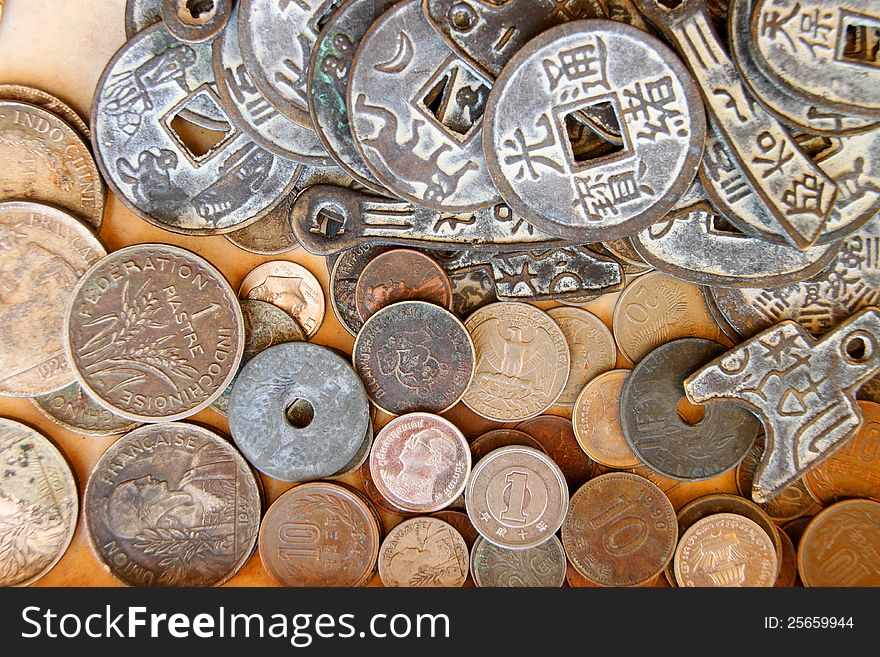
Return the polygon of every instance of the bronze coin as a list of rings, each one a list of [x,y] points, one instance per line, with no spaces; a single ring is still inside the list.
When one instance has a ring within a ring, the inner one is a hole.
[[[808,525],[801,539],[798,549],[798,571],[804,586],[861,587],[880,587],[880,502],[863,499],[852,499],[836,503],[819,513]]]
[[[267,571],[282,585],[299,587],[320,586],[352,587],[365,585],[372,576],[378,557],[381,532],[374,513],[358,494],[341,485],[323,482],[314,482],[300,485],[284,493],[270,507],[262,521],[259,533],[259,551],[261,560]]]
[[[370,467],[372,478],[378,490],[394,505],[406,511],[421,513],[439,510],[451,504],[464,490],[471,467],[471,454],[464,436],[452,423],[438,416],[427,413],[412,413],[395,418],[378,432],[370,456]]]
[[[466,580],[469,570],[468,548],[462,536],[449,524],[434,517],[417,517],[402,522],[389,532],[382,544],[379,555],[378,569],[383,585],[391,587],[461,587]]]
[[[580,447],[571,421],[565,418],[552,415],[543,415],[524,421],[517,425],[517,430],[525,432],[534,438],[562,471],[571,490],[576,490],[595,475],[595,464],[591,458],[587,456]]]
[[[779,535],[781,540],[783,549],[782,558],[779,569],[779,573],[774,584],[774,588],[789,588],[797,586],[799,581],[797,566],[797,551],[791,539],[786,532],[780,530]]]
[[[330,298],[333,309],[342,327],[351,334],[356,336],[364,322],[356,308],[355,293],[358,278],[364,266],[377,255],[387,250],[387,246],[368,244],[356,246],[341,253],[331,265],[328,257],[328,269],[330,273]]]
[[[592,582],[581,574],[569,561],[567,565],[565,578],[567,585],[572,588],[602,588],[602,586]],[[637,585],[637,587],[651,588],[656,587],[663,587],[667,580],[662,575],[658,575],[642,584]]]
[[[595,478],[585,484],[572,496],[567,517],[562,527],[562,542],[569,559],[578,571],[590,581],[605,586],[634,586],[651,580],[663,570],[673,557],[678,529],[673,505],[659,488],[644,478],[629,473],[609,473]]]
[[[299,323],[309,338],[313,337],[319,329],[324,319],[325,307],[324,293],[318,280],[308,269],[296,263],[283,260],[277,260],[261,264],[248,273],[240,285],[239,294],[242,298],[259,300],[273,304],[285,311]]]
[[[570,356],[570,375],[562,393],[554,405],[568,407],[573,406],[579,393],[587,383],[602,373],[614,369],[617,358],[617,349],[612,333],[598,317],[584,309],[568,307],[557,307],[546,312],[561,329],[569,346]]]
[[[471,560],[471,570],[477,586],[484,587],[561,587],[565,581],[567,563],[564,550],[558,538],[552,536],[549,540],[537,546],[524,549],[513,549],[500,547],[480,537],[472,549]]]
[[[530,435],[522,431],[514,429],[495,429],[482,434],[470,443],[470,448],[473,462],[475,463],[488,454],[498,448],[510,445],[518,445],[530,447],[541,451],[545,451],[541,444]]]
[[[65,351],[78,380],[88,395],[116,414],[132,421],[147,422],[182,419],[205,408],[221,394],[235,375],[243,351],[244,339],[242,312],[235,295],[223,275],[205,259],[179,247],[159,244],[141,244],[120,249],[96,263],[81,279],[72,293],[64,325]]]
[[[383,411],[393,414],[421,411],[442,413],[454,406],[467,391],[473,375],[475,350],[470,336],[462,323],[451,312],[433,304],[421,301],[403,301],[381,309],[367,320],[358,334],[353,350],[352,361],[355,369],[364,382],[370,400]]]
[[[361,318],[365,321],[380,309],[401,301],[415,300],[433,303],[448,309],[452,310],[452,287],[449,277],[441,265],[428,255],[409,249],[393,249],[379,254],[366,264],[357,280],[355,291],[355,304]]]
[[[577,397],[572,414],[572,421],[576,438],[583,451],[593,460],[608,467],[619,469],[633,468],[641,465],[641,461],[635,455],[624,437],[620,422],[620,397],[624,384],[630,373],[628,369],[618,369],[604,373],[589,381]]]
[[[117,416],[92,399],[78,383],[73,383],[57,391],[32,398],[32,403],[44,416],[57,425],[77,434],[94,437],[104,437],[118,435],[137,428],[140,424]]]
[[[261,500],[254,474],[248,464],[226,439],[207,429],[183,423],[159,423],[138,428],[113,443],[94,466],[86,487],[83,504],[88,538],[93,550],[109,572],[124,583],[135,586],[206,586],[219,585],[231,578],[249,559],[256,543],[260,520]]]

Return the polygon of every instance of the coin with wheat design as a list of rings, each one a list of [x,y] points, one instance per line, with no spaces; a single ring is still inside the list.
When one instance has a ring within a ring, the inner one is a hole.
[[[389,532],[381,546],[378,565],[380,578],[385,586],[394,587],[459,587],[463,585],[469,572],[468,547],[459,532],[448,523],[433,517],[418,517],[404,521]]]

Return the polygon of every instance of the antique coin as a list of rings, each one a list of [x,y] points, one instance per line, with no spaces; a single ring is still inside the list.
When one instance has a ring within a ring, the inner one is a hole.
[[[558,307],[546,312],[560,328],[565,336],[570,352],[571,371],[567,383],[555,405],[569,407],[573,406],[578,395],[585,385],[600,374],[614,368],[617,355],[616,345],[612,333],[598,317],[583,309]]]
[[[540,443],[527,433],[516,429],[492,429],[480,435],[470,443],[470,449],[472,456],[472,461],[475,463],[494,450],[509,445],[517,445],[526,446],[541,451],[545,451]]]
[[[100,227],[103,215],[105,190],[95,162],[86,144],[70,125],[50,111],[27,103],[10,100],[0,100],[0,201],[23,200],[55,206],[80,218],[96,229]]]
[[[708,309],[698,286],[659,272],[654,272],[641,276],[626,287],[616,302],[612,324],[614,336],[621,353],[632,363],[637,363],[652,350],[662,344],[679,338],[696,337],[717,340],[721,337],[721,332]]]
[[[491,273],[484,268],[475,269],[451,273],[449,277],[452,287],[452,307],[454,314],[461,318],[465,318],[476,310],[484,306],[498,301],[493,280]]]
[[[584,243],[623,237],[660,219],[687,189],[697,172],[704,142],[705,120],[701,101],[690,75],[674,53],[656,38],[630,26],[609,21],[572,21],[545,31],[514,54],[490,91],[485,114],[483,140],[489,171],[505,202],[547,233]],[[606,112],[620,137],[615,140],[601,138],[578,114],[587,110]]]
[[[828,505],[849,498],[869,498],[880,502],[880,404],[864,401],[857,401],[862,415],[862,422],[855,435],[816,466],[808,471],[802,480],[810,494],[823,504]]]
[[[224,235],[226,239],[240,248],[254,254],[272,256],[284,254],[297,248],[299,244],[291,229],[289,217],[292,204],[296,192],[294,191],[266,215],[257,221],[247,226]]]
[[[474,467],[465,492],[466,510],[475,527],[484,538],[501,547],[523,549],[539,545],[551,539],[562,524],[568,508],[568,487],[562,472],[552,459],[545,454],[532,448],[513,445],[495,450],[483,458]]]
[[[283,586],[300,587],[325,586],[350,587],[365,585],[371,577],[377,563],[381,538],[381,529],[366,501],[353,491],[338,484],[315,482],[300,485],[286,492],[273,503],[263,519],[259,533],[259,556],[267,571]]]
[[[355,290],[355,304],[361,318],[365,321],[381,308],[402,301],[415,300],[429,302],[451,310],[452,306],[452,287],[448,276],[442,266],[430,256],[410,249],[392,249],[378,254],[364,266],[357,280]]]
[[[462,536],[448,523],[433,517],[419,517],[406,520],[392,529],[383,541],[379,554],[378,569],[383,585],[391,587],[461,587],[467,578],[469,568],[468,549]]]
[[[839,502],[829,507],[816,516],[808,525],[800,541],[798,549],[798,571],[805,586],[867,587],[880,587],[880,566],[876,556],[880,548],[880,503],[872,500],[855,499]]]
[[[342,327],[352,335],[356,336],[362,328],[364,321],[361,317],[356,307],[355,296],[357,281],[365,265],[388,248],[380,245],[364,245],[354,247],[342,252],[330,269],[329,294],[332,307]]]
[[[468,318],[465,325],[472,338],[476,354],[476,363],[473,380],[463,398],[464,404],[480,415],[499,422],[522,420],[539,414],[551,406],[560,395],[568,378],[570,367],[570,354],[563,332],[546,313],[528,304],[512,302],[498,302],[479,309]]]
[[[350,462],[362,445],[370,418],[366,393],[360,379],[345,359],[326,347],[305,342],[289,342],[270,347],[253,358],[239,373],[231,394],[228,417],[233,439],[251,464],[263,473],[282,481],[308,481],[333,475]]]
[[[300,324],[309,338],[313,337],[318,331],[323,321],[325,310],[324,293],[318,280],[311,272],[301,265],[285,260],[276,260],[261,264],[248,273],[239,287],[239,295],[244,298],[268,302],[284,310]]]
[[[298,323],[289,315],[278,307],[266,302],[243,298],[240,302],[244,323],[244,347],[238,371],[255,356],[271,346],[287,342],[306,341],[306,335]],[[211,408],[223,415],[227,415],[232,388],[235,382],[235,376],[222,393],[211,404]]]
[[[512,549],[497,546],[482,537],[478,538],[471,552],[471,571],[477,586],[484,587],[560,587],[564,583],[567,563],[565,553],[559,540],[555,535],[540,545],[524,549]]]
[[[153,24],[161,21],[161,5],[164,0],[126,0],[125,15],[125,28],[126,38],[130,39],[138,33]]]
[[[227,25],[233,12],[233,4],[232,0],[171,0],[162,0],[160,8],[160,15],[166,28],[174,37],[183,42],[200,43],[214,39],[223,32]]]
[[[66,307],[72,290],[88,268],[105,254],[103,246],[86,226],[66,212],[41,204],[19,201],[0,202],[0,321],[3,328],[0,352],[0,395],[17,397],[42,395],[59,389],[75,380],[65,355],[61,330]]]
[[[3,476],[0,480],[0,586],[27,586],[38,580],[55,566],[67,549],[77,524],[78,504],[77,488],[70,467],[61,452],[45,437],[29,427],[7,418],[0,418],[0,461],[3,465]]]
[[[466,392],[474,374],[475,348],[470,336],[462,323],[450,312],[433,304],[422,301],[403,301],[384,308],[369,318],[361,329],[354,344],[352,360],[355,369],[363,381],[370,399],[377,407],[391,414],[399,414],[416,411],[442,413],[454,406]]]
[[[139,424],[116,415],[92,399],[78,383],[73,383],[54,392],[32,398],[32,403],[42,414],[56,424],[76,434],[94,437],[104,437],[118,435],[136,428]]]
[[[378,490],[396,507],[414,513],[425,513],[441,509],[449,505],[464,491],[471,468],[471,454],[464,436],[452,423],[438,416],[427,413],[410,413],[394,419],[378,432],[370,456],[370,466],[372,478]]]
[[[87,125],[77,112],[59,98],[43,90],[23,85],[2,83],[0,87],[0,99],[16,101],[37,106],[54,114],[74,128],[83,141],[88,145],[91,139],[91,133]]]
[[[571,491],[578,488],[595,474],[595,463],[587,457],[579,446],[572,423],[569,419],[553,415],[540,415],[517,424],[517,430],[525,432],[536,440],[541,445],[541,449],[557,464],[562,471]]]
[[[680,586],[697,587],[772,587],[776,580],[779,567],[773,544],[759,526],[747,518],[734,514],[722,513],[706,517],[693,524],[683,535],[675,552],[674,567],[676,580]]]
[[[580,446],[591,459],[607,467],[619,469],[633,468],[641,464],[640,460],[633,452],[626,440],[621,425],[621,408],[620,399],[624,385],[630,374],[630,370],[616,369],[600,375],[587,383],[578,396],[572,412],[572,421],[575,435]]]
[[[62,332],[67,359],[84,391],[107,409],[124,418],[140,422],[170,421],[187,417],[210,405],[223,391],[235,375],[242,354],[244,342],[242,313],[237,300],[226,279],[212,264],[191,252],[171,245],[139,244],[118,250],[93,265],[72,291]]]
[[[672,504],[659,488],[644,478],[628,473],[608,473],[595,478],[583,485],[572,497],[566,519],[562,527],[562,543],[571,562],[582,575],[594,583],[606,586],[634,586],[649,581],[660,573],[673,556],[677,537],[677,524]]]
[[[261,501],[255,477],[249,465],[224,437],[198,426],[175,422],[149,425],[130,432],[111,445],[94,466],[85,489],[83,504],[88,539],[93,550],[105,567],[114,577],[131,586],[218,586],[232,577],[249,559],[256,544],[260,521]]]

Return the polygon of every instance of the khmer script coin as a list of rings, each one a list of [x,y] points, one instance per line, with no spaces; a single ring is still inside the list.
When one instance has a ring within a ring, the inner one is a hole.
[[[52,422],[74,433],[94,437],[102,437],[118,435],[136,428],[139,424],[116,415],[92,399],[83,389],[79,383],[75,382],[59,390],[32,398],[33,405]]]
[[[481,537],[477,539],[471,552],[471,571],[478,587],[560,587],[565,582],[567,560],[562,545],[557,537],[552,535],[551,539],[540,545],[524,549],[513,549],[500,547]]]
[[[318,280],[309,270],[299,264],[284,260],[275,260],[259,265],[248,273],[239,287],[239,295],[244,298],[268,302],[284,310],[300,324],[310,339],[315,335],[323,322],[325,307],[324,293]]]
[[[379,574],[384,585],[392,587],[461,587],[467,578],[469,569],[468,548],[460,534],[448,523],[433,517],[419,517],[403,521],[389,532],[381,546],[378,565]]]

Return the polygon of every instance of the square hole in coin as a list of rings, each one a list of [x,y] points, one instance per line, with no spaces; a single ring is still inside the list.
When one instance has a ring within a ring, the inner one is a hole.
[[[627,151],[624,135],[614,105],[609,101],[602,101],[590,105],[581,107],[564,115],[564,125],[572,159],[575,164],[583,164]]]
[[[435,74],[420,91],[415,100],[415,104],[425,116],[444,129],[446,133],[458,141],[463,143],[470,140],[476,133],[484,112],[489,92],[489,84],[473,69],[455,56],[451,56],[440,66]]]
[[[880,68],[880,22],[870,17],[850,12],[842,11],[844,30],[839,31],[838,48],[838,59],[848,63]]]
[[[222,151],[224,145],[230,142],[237,134],[237,130],[226,117],[214,92],[208,85],[202,85],[174,107],[163,117],[162,124],[167,133],[178,145],[180,149],[195,166],[200,166]]]

